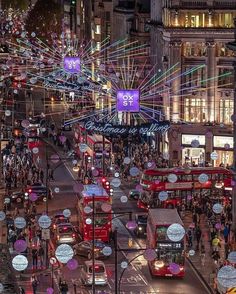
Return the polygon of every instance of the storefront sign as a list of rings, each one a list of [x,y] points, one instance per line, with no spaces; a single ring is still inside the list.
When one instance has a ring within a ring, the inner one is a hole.
[[[126,112],[139,112],[139,98],[140,94],[139,90],[118,90],[117,93],[117,104],[116,102],[117,111]]]
[[[67,55],[64,59],[64,70],[71,73],[79,73],[80,71],[80,57],[68,56]]]
[[[99,123],[91,121],[87,121],[84,125],[84,126],[86,130],[108,135],[121,135],[126,136],[130,134],[131,135],[136,135],[138,134],[145,135],[149,132],[153,132],[164,133],[170,128],[170,123],[169,121],[157,122],[158,123],[145,124],[137,126],[132,126],[114,125],[107,123]]]

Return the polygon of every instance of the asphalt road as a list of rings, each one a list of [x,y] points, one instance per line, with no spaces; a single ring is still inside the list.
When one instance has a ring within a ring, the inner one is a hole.
[[[138,257],[125,271],[120,286],[121,293],[137,294],[147,293],[190,294],[199,294],[208,293],[206,289],[190,265],[186,262],[186,275],[184,279],[166,278],[152,278],[149,272],[146,261],[142,257]],[[73,213],[72,220],[76,225],[76,209],[77,197],[73,190],[73,186],[75,182],[72,171],[71,173],[66,166],[70,162],[66,160],[62,163],[58,163],[54,173],[55,181],[51,181],[50,185],[53,191],[54,197],[49,203],[49,214],[52,216],[66,208],[70,208]],[[73,271],[68,270],[66,266],[55,272],[55,284],[62,274],[72,287],[72,280],[76,280],[77,288],[77,293],[92,293],[90,288],[87,288],[82,285],[80,272],[85,260],[86,259],[77,257],[79,264],[79,268]],[[128,238],[132,237],[134,241],[134,248],[145,248],[145,240],[136,237],[126,229],[124,225],[127,218],[123,217],[122,219],[116,219],[114,224],[118,229],[118,243],[121,248],[127,248]],[[137,207],[135,201],[129,201],[126,203],[120,203],[120,196],[128,194],[128,189],[122,190],[118,188],[114,190],[113,206],[113,210],[118,212],[127,211],[140,211]],[[114,293],[114,254],[109,259],[105,261],[109,278],[108,287],[97,287],[96,293],[103,293],[100,291],[105,290],[105,293]],[[124,260],[129,260],[140,253],[131,253],[119,252],[119,264]],[[51,146],[47,147],[49,158],[51,154],[56,154]],[[45,204],[41,204],[37,210],[41,211],[45,210]],[[41,146],[40,157],[44,155],[41,152],[45,153],[45,146]],[[54,192],[55,188],[60,188],[59,194]],[[119,265],[119,277],[122,270]]]

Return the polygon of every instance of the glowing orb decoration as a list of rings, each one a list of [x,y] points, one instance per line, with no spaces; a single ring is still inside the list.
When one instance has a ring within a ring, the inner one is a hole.
[[[170,240],[174,242],[178,242],[182,240],[185,234],[185,230],[182,225],[178,224],[179,223],[175,223],[171,225],[170,225],[167,230],[167,235]]]
[[[27,242],[24,240],[21,239],[17,240],[14,244],[14,249],[19,253],[24,252],[27,248]]]
[[[104,256],[110,256],[112,253],[112,248],[108,246],[104,246],[106,247],[103,247],[102,252]]]
[[[194,256],[195,254],[195,250],[191,249],[190,251],[189,249],[189,256]]]
[[[139,90],[119,90],[117,91],[116,100],[116,110],[122,112],[139,112],[140,108],[139,102],[140,94]]]
[[[59,136],[59,139],[62,144],[64,144],[66,142],[67,138],[66,137],[62,135],[63,136]]]
[[[29,195],[29,199],[33,202],[35,202],[38,198],[38,197],[36,193],[30,193]]]
[[[49,216],[45,215],[41,215],[38,220],[38,223],[41,228],[46,229],[50,227],[51,223],[51,218]]]
[[[230,144],[226,143],[224,146],[225,149],[230,149]]]
[[[89,214],[94,210],[89,206],[85,206],[84,208],[84,212],[87,214]]]
[[[125,196],[121,196],[120,198],[120,200],[122,203],[126,203],[128,201],[128,197],[124,195]]]
[[[152,261],[156,259],[157,255],[154,249],[149,248],[145,250],[143,254],[144,259],[146,259],[148,261]]]
[[[175,275],[179,274],[181,270],[180,271],[180,266],[179,265],[175,263],[170,263],[172,264],[169,264],[168,268],[170,272],[174,275]]]
[[[63,214],[65,218],[69,218],[71,215],[71,211],[68,209],[64,209],[63,212]]]
[[[55,187],[54,190],[55,193],[59,193],[60,191],[61,190],[57,187]]]
[[[227,258],[230,263],[234,263],[235,265],[236,261],[236,251],[232,251],[228,254],[228,258]]]
[[[81,69],[81,62],[80,57],[71,56],[68,56],[64,57],[64,70],[67,72],[74,74],[80,73]]]
[[[5,110],[5,116],[11,116],[11,111],[9,110]]]
[[[17,217],[16,219],[15,217],[14,223],[15,227],[19,229],[23,229],[26,225],[26,220],[22,217]]]
[[[6,215],[4,211],[0,211],[0,221],[3,221],[6,217]]]
[[[215,226],[216,229],[219,230],[220,230],[222,226],[221,223],[216,223]]]
[[[27,120],[22,120],[21,125],[23,128],[28,128],[30,124],[31,123]]]
[[[127,165],[131,163],[131,159],[129,157],[125,157],[123,162],[125,163],[123,164],[127,164]]]
[[[26,257],[23,255],[16,255],[12,260],[12,265],[14,269],[18,271],[22,271],[26,269],[28,265],[28,261]]]
[[[114,175],[114,177],[118,178],[120,176],[119,172],[115,172]]]
[[[51,288],[47,288],[46,290],[46,294],[53,294],[54,293],[54,289],[50,287]]]
[[[87,225],[91,225],[92,223],[92,219],[90,218],[86,218],[85,222],[86,222]]]
[[[133,221],[131,220],[126,223],[126,228],[130,230],[135,230],[137,228],[137,224],[136,221]]]
[[[214,213],[218,214],[222,213],[223,209],[223,206],[219,203],[215,203],[212,208]]]
[[[89,147],[88,146],[88,145],[84,143],[80,143],[79,146],[79,150],[84,153],[85,152],[87,151]]]
[[[67,262],[66,267],[67,265],[68,269],[72,270],[76,270],[78,267],[78,261],[77,260],[73,258],[74,259],[71,259]]]
[[[177,181],[178,177],[174,174],[169,174],[168,177],[168,181],[171,183],[175,183]]]
[[[196,139],[195,139],[191,141],[191,146],[194,148],[198,148],[200,144],[200,142]]]
[[[202,174],[199,175],[198,180],[201,184],[203,184],[207,182],[209,178],[207,174],[202,173]]]
[[[214,152],[211,153],[210,156],[212,160],[217,160],[218,158],[218,153],[214,151]]]
[[[137,186],[136,184],[135,190],[139,191],[137,192],[142,192],[143,191],[143,187],[139,184]]]
[[[217,280],[218,282],[221,286],[226,288],[235,287],[236,283],[236,269],[232,266],[224,266],[218,271],[217,276]]]
[[[0,283],[0,293],[3,293],[4,289],[4,287],[2,283]]]
[[[101,206],[102,211],[107,213],[111,211],[112,207],[111,204],[105,203],[104,202]]]
[[[95,177],[99,176],[99,171],[97,169],[93,169],[92,171],[92,175]]]
[[[139,175],[140,174],[140,170],[136,167],[132,167],[129,171],[130,175],[133,177],[135,177]]]
[[[82,183],[77,183],[73,185],[73,190],[75,193],[79,193],[84,190],[84,187]]]
[[[111,181],[111,186],[116,187],[114,188],[118,188],[121,184],[121,180],[118,178],[113,178]]]
[[[32,150],[33,153],[36,154],[39,152],[39,148],[38,147],[34,147]]]
[[[158,195],[159,200],[162,201],[166,201],[168,197],[168,192],[166,191],[161,191]]]
[[[58,246],[55,252],[55,255],[58,261],[64,264],[68,263],[67,262],[73,258],[74,253],[73,249],[70,245],[66,244],[62,244]]]
[[[56,154],[52,154],[50,157],[51,162],[55,164],[59,162],[60,159],[58,155]]]
[[[128,267],[128,262],[126,261],[122,261],[121,264],[121,268],[124,269]]]

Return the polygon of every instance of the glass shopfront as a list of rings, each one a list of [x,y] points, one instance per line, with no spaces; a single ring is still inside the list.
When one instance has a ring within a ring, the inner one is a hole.
[[[183,134],[182,137],[182,144],[183,148],[182,153],[182,163],[189,163],[189,164],[198,166],[200,165],[204,165],[205,161],[205,136],[203,135],[195,135]],[[192,146],[192,142],[196,139],[199,143],[199,146]]]
[[[222,166],[227,167],[232,165],[233,163],[233,137],[223,136],[214,136],[213,141],[214,151],[217,152],[218,156],[217,160],[214,161],[214,166]]]

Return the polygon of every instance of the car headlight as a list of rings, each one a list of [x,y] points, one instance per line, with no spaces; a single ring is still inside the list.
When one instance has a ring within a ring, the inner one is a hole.
[[[138,229],[140,231],[142,231],[143,228],[139,226]]]
[[[155,261],[154,265],[156,269],[158,269],[164,267],[164,262],[161,260],[157,260],[159,261]]]

